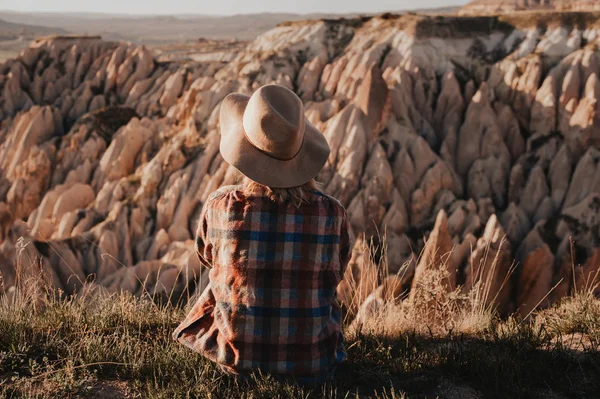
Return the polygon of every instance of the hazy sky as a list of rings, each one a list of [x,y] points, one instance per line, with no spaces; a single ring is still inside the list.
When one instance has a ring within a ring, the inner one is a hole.
[[[19,0],[0,0],[0,10],[32,11],[73,12],[93,12],[139,14],[213,14],[226,15],[244,13],[267,12],[279,12],[302,13],[322,12],[331,13],[378,12],[465,4],[469,0],[319,0],[164,0]]]

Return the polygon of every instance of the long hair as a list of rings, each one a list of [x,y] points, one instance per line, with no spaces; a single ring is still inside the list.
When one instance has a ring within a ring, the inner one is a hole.
[[[278,203],[285,202],[291,202],[294,206],[298,207],[309,202],[307,195],[307,191],[319,191],[321,188],[320,184],[314,179],[311,180],[303,185],[289,188],[273,188],[258,183],[244,176],[242,184],[245,192],[256,194],[266,195],[271,200]]]

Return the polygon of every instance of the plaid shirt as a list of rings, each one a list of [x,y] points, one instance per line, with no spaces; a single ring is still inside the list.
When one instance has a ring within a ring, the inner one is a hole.
[[[341,280],[350,257],[350,242],[346,212],[338,201],[320,192],[308,192],[310,203],[298,207],[290,204],[273,202],[265,196],[243,193],[241,186],[227,186],[213,193],[204,206],[197,232],[196,249],[202,263],[210,268],[208,285],[174,335],[180,342],[237,374],[259,369],[266,372],[298,376],[311,376],[325,374],[346,358],[341,329],[341,311],[336,299],[336,288]]]

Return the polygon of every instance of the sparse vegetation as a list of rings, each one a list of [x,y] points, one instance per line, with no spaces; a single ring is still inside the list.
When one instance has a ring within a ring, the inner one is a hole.
[[[216,366],[172,340],[171,333],[179,321],[183,319],[186,310],[167,304],[158,304],[149,297],[136,298],[127,293],[110,295],[92,290],[78,296],[68,298],[39,285],[39,281],[23,281],[20,288],[3,297],[0,303],[0,397],[132,397],[155,398],[191,397],[305,398],[312,397],[365,397],[388,398],[421,397],[546,397],[550,395],[577,397],[594,397],[600,389],[600,301],[593,296],[591,287],[529,318],[501,320],[477,300],[477,295],[454,294],[435,296],[442,299],[428,312],[423,303],[389,302],[368,325],[347,325],[346,332],[349,359],[339,367],[334,383],[313,391],[258,375],[249,383],[222,374]],[[431,287],[442,287],[438,278],[434,273]]]

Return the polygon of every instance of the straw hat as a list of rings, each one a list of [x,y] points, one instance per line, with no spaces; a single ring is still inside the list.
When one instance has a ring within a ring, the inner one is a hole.
[[[306,119],[302,102],[295,93],[285,87],[273,84],[261,87],[251,97],[238,93],[231,93],[223,101],[220,111],[221,138],[220,149],[223,158],[243,174],[252,180],[263,185],[275,188],[286,188],[299,186],[313,179],[324,166],[330,151],[328,144],[324,136]]]

